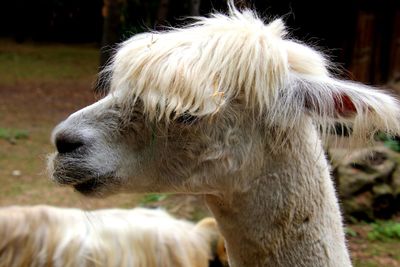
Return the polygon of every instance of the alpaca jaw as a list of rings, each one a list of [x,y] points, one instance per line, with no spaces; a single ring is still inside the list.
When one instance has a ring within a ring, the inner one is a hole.
[[[111,168],[99,167],[95,165],[91,166],[89,163],[81,158],[87,154],[65,156],[57,152],[49,156],[48,161],[48,169],[51,178],[56,184],[70,186],[80,193],[87,196],[101,197],[110,194],[117,187],[121,180],[114,174],[116,173]]]

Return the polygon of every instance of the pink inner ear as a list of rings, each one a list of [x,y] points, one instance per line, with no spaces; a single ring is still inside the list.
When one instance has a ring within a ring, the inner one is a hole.
[[[347,94],[341,93],[343,94],[336,94],[333,96],[335,105],[335,110],[337,115],[339,116],[346,117],[350,117],[356,114],[357,110],[354,104],[350,98]]]

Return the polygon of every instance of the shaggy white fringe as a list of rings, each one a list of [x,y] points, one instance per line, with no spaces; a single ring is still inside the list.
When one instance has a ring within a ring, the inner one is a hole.
[[[138,35],[122,43],[109,67],[101,74],[109,80],[112,93],[124,99],[128,112],[134,105],[137,99],[142,100],[145,112],[151,119],[168,120],[185,113],[195,116],[213,115],[225,107],[233,100],[243,101],[252,113],[261,115],[267,123],[286,131],[294,128],[302,124],[304,116],[311,116],[324,133],[328,133],[333,129],[336,122],[340,122],[346,128],[352,128],[354,139],[363,142],[371,138],[376,131],[382,130],[392,134],[400,134],[399,116],[400,112],[398,102],[384,93],[360,84],[334,79],[327,70],[331,68],[327,59],[320,53],[314,49],[288,38],[283,22],[278,18],[267,25],[250,10],[238,11],[229,0],[229,15],[214,14],[207,18],[199,17],[196,22],[184,28]],[[337,112],[338,104],[346,108],[342,100],[348,98],[356,109],[354,113],[343,116]]]
[[[187,111],[193,115],[200,116],[214,113],[229,99],[236,97],[239,93],[243,92],[247,101],[258,103],[261,110],[267,103],[272,103],[277,96],[277,89],[282,88],[287,78],[289,68],[281,38],[285,35],[284,26],[281,20],[275,21],[267,26],[250,11],[240,12],[232,8],[230,16],[215,14],[208,18],[198,18],[197,22],[185,28],[162,32],[156,32],[138,35],[123,43],[109,68],[111,80],[111,91],[118,91],[131,100],[139,97],[144,103],[145,110],[150,117],[169,118],[171,114],[181,114]]]
[[[47,206],[23,207],[10,207],[0,208],[0,267],[7,267],[122,267],[206,267],[212,256],[210,247],[220,238],[215,220],[210,218],[203,221],[197,226],[189,222],[175,219],[162,210],[152,210],[140,208],[129,210],[114,209],[85,212],[78,209],[59,208]]]

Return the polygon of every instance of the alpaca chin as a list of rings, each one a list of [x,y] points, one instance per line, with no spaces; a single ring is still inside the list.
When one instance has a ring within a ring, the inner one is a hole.
[[[47,170],[51,178],[56,184],[72,186],[76,191],[86,196],[95,197],[105,197],[113,192],[119,183],[113,172],[107,172],[101,173],[97,170],[95,171],[91,170],[85,162],[61,155],[57,153],[52,153],[48,158]]]
[[[73,185],[73,187],[75,190],[83,195],[90,197],[100,197],[98,198],[104,197],[111,194],[111,192],[110,188],[108,184],[103,182],[104,179],[92,178],[82,183]]]

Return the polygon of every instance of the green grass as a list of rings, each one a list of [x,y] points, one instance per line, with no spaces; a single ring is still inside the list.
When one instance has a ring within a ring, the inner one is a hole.
[[[368,239],[373,240],[387,241],[392,239],[399,240],[400,240],[400,222],[386,221],[384,222],[379,222],[372,224],[372,229],[368,234]]]
[[[391,267],[395,267],[399,266],[400,260],[400,243],[397,236],[399,222],[392,221],[384,222],[379,222],[370,224],[364,223],[352,225],[347,228],[356,233],[355,235],[348,234],[349,241],[351,250],[353,263],[355,267],[379,267],[383,266]]]
[[[4,193],[5,196],[12,197],[20,195],[27,191],[30,188],[28,187],[30,186],[19,183],[21,184],[14,184],[7,189]]]
[[[16,140],[27,139],[29,138],[29,133],[27,130],[23,130],[10,128],[1,128],[0,126],[0,139],[2,139],[14,143]]]
[[[345,234],[348,236],[355,237],[357,236],[357,232],[352,229],[349,227],[345,227]]]
[[[51,82],[63,80],[75,80],[93,74],[93,70],[98,68],[99,50],[96,46],[75,46],[40,44],[31,43],[22,45],[13,43],[10,41],[0,40],[0,79],[2,83],[10,85],[20,83],[39,82]]]
[[[397,140],[393,139],[393,137],[387,134],[381,132],[377,134],[376,139],[381,141],[383,142],[385,146],[394,151],[399,152],[400,152],[400,144]]]
[[[168,197],[168,194],[147,194],[140,200],[140,204],[144,205],[152,203],[157,202],[164,200]]]
[[[354,266],[357,267],[383,267],[379,265],[379,264],[372,260],[367,260],[363,259],[361,260],[355,260],[354,262]]]

